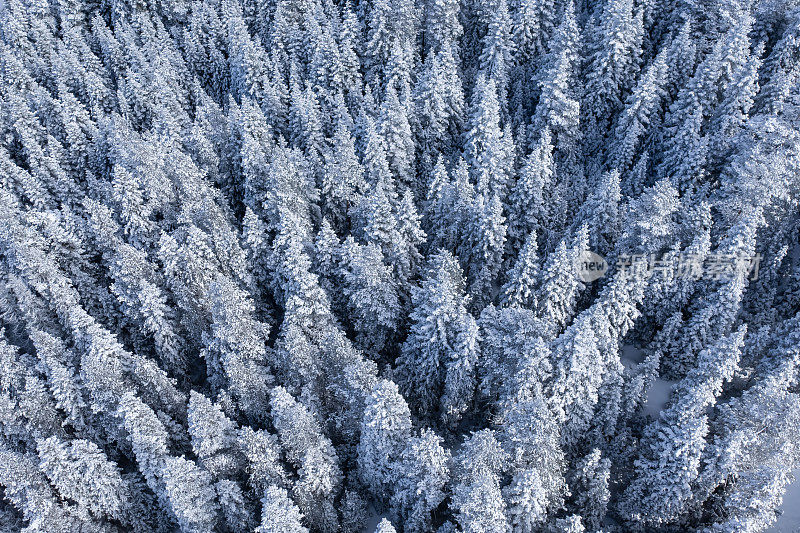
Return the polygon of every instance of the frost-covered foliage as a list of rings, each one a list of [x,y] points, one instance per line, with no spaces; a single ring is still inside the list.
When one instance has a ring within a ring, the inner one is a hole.
[[[758,532],[772,525],[800,458],[800,10],[797,0],[92,0],[0,0],[0,530],[35,532],[357,533]],[[663,264],[690,264],[679,276],[619,268],[631,253]],[[575,267],[589,249],[612,265],[601,279],[578,278]],[[696,266],[760,256],[759,273],[698,271]],[[666,405],[654,405],[662,384],[675,383]]]

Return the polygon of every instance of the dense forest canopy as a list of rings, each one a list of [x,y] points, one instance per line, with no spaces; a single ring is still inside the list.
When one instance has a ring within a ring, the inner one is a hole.
[[[772,525],[800,455],[800,6],[795,0],[0,0],[0,530],[34,532],[406,533],[759,532]]]

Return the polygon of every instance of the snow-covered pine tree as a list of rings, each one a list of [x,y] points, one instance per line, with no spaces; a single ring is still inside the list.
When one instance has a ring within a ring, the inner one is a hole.
[[[358,475],[376,499],[385,502],[393,492],[396,482],[397,466],[411,435],[411,414],[408,406],[393,382],[384,380],[378,383],[367,398],[361,425],[360,439],[357,448]]]
[[[342,233],[346,230],[348,213],[357,204],[367,188],[364,176],[364,170],[356,155],[354,142],[346,122],[340,118],[331,141],[331,146],[324,152],[325,166],[322,181],[321,192],[326,199],[326,214],[331,223]]]
[[[188,409],[188,429],[192,444],[192,449],[202,466],[217,479],[224,478],[234,478],[243,467],[244,458],[240,453],[238,448],[237,435],[238,428],[236,423],[227,417],[219,405],[211,402],[207,397],[193,390],[190,394]]]
[[[396,533],[396,530],[390,521],[385,518],[382,518],[375,529],[374,533]]]
[[[286,489],[275,486],[270,486],[265,492],[262,498],[262,518],[261,525],[255,529],[256,533],[308,533],[308,529],[303,524],[304,517],[298,508],[289,497]]]
[[[500,120],[500,107],[498,102],[497,85],[494,79],[482,72],[476,81],[469,107],[469,117],[465,141],[465,156],[473,182],[476,184],[478,190],[487,197],[496,193],[501,200],[506,200],[510,169],[504,166],[503,137]]]
[[[554,325],[558,329],[563,328],[573,316],[577,297],[584,286],[583,282],[577,277],[577,264],[580,254],[588,248],[589,239],[588,234],[588,226],[584,225],[576,233],[574,238],[569,244],[563,239],[558,246],[547,258],[544,265],[539,287],[534,296],[537,303],[537,314],[543,320]]]
[[[474,208],[473,217],[469,228],[470,234],[469,239],[462,254],[468,261],[467,275],[468,291],[473,295],[472,308],[479,309],[489,302],[494,301],[499,283],[498,276],[502,266],[507,230],[502,203],[497,193],[488,198],[483,194],[479,194]]]
[[[397,363],[397,377],[402,389],[410,399],[413,407],[423,416],[434,416],[437,412],[448,420],[457,421],[470,405],[474,389],[477,352],[476,340],[477,330],[475,319],[469,314],[464,294],[465,284],[460,267],[452,254],[442,251],[430,260],[425,277],[412,296],[412,326]]]
[[[454,458],[453,479],[457,480],[454,487],[450,504],[455,518],[463,531],[482,531],[494,533],[508,533],[510,529],[506,516],[506,504],[500,490],[500,475],[504,470],[507,457],[491,430],[486,429],[471,435],[462,445],[460,452]]]
[[[542,131],[533,151],[526,157],[518,177],[511,190],[508,203],[508,227],[509,245],[514,249],[524,242],[530,232],[535,231],[541,236],[545,236],[551,231],[555,230],[553,219],[559,216],[555,213],[559,199],[554,195],[555,175],[552,141],[549,128],[545,127]]]
[[[774,521],[798,461],[797,217],[800,177],[799,21],[793,1],[473,0],[111,2],[6,0],[0,9],[0,492],[0,530],[162,533],[177,531],[361,531],[381,517],[379,531],[592,531],[612,527],[628,530],[765,531]],[[611,268],[595,282],[574,281],[574,256],[586,249],[602,254]],[[670,379],[682,380],[669,404],[659,405],[659,393]],[[652,267],[628,272],[632,254]],[[735,263],[745,266],[730,276],[717,274]]]
[[[699,357],[697,366],[673,390],[674,402],[665,410],[661,412],[660,418],[645,430],[640,455],[635,463],[636,475],[632,483],[626,488],[618,507],[622,516],[644,526],[651,525],[655,527],[675,521],[692,498],[693,485],[699,474],[700,460],[707,445],[708,418],[705,412],[713,405],[720,394],[724,383],[732,378],[737,366],[746,329],[743,327],[704,350]]]
[[[408,442],[396,467],[396,476],[397,482],[391,501],[396,513],[401,516],[404,530],[419,532],[429,531],[432,527],[432,513],[442,502],[446,495],[444,489],[449,480],[449,451],[442,446],[442,439],[430,430],[425,430],[418,436],[414,437]]]
[[[244,412],[254,420],[266,418],[267,389],[273,380],[266,363],[266,338],[269,332],[268,326],[254,318],[254,306],[247,293],[238,288],[229,278],[219,276],[209,287],[208,299],[211,303],[212,330],[205,340],[206,348],[203,353],[209,372],[211,382],[218,388],[229,386]]]
[[[501,290],[501,302],[504,306],[511,307],[536,308],[537,304],[534,292],[536,287],[540,266],[537,252],[538,248],[536,231],[531,231],[528,235],[513,268],[508,275],[508,280]]]
[[[80,513],[87,517],[89,512],[97,518],[105,516],[114,519],[121,519],[129,497],[127,485],[121,476],[119,467],[108,459],[101,449],[94,442],[78,439],[71,441],[63,441],[55,436],[38,440],[36,448],[39,458],[39,468],[45,474],[61,496],[76,503]]]
[[[583,457],[577,464],[573,474],[569,480],[570,493],[578,514],[589,530],[594,531],[601,529],[606,517],[610,494],[609,484],[611,463],[609,459],[603,456],[599,449],[593,449],[590,453]]]
[[[593,31],[589,38],[589,59],[584,98],[587,113],[595,127],[593,142],[599,142],[611,116],[622,108],[625,94],[629,88],[639,67],[642,44],[643,30],[642,9],[630,0],[610,0],[595,12],[597,18],[592,26]]]
[[[347,309],[352,324],[357,333],[357,341],[359,346],[366,351],[376,354],[383,350],[397,326],[401,310],[397,286],[392,267],[384,264],[384,255],[376,244],[359,245],[351,236],[342,244],[342,254],[344,259],[342,278],[347,299]]]

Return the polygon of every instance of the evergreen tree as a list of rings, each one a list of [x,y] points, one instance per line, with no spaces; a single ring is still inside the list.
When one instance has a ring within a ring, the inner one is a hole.
[[[243,465],[243,457],[238,453],[237,432],[237,425],[227,417],[218,404],[214,404],[202,394],[192,391],[189,402],[188,411],[188,430],[191,437],[193,451],[198,458],[202,466],[217,479],[226,477],[231,478],[237,475]]]
[[[445,498],[444,488],[449,478],[448,462],[450,457],[449,451],[442,447],[441,438],[430,430],[424,430],[420,436],[412,438],[403,452],[397,467],[397,484],[391,499],[392,505],[401,517],[405,529],[409,531],[429,531],[432,527],[432,513]]]
[[[512,477],[512,484],[506,488],[508,499],[515,501],[515,507],[510,509],[510,516],[520,515],[522,509],[529,508],[533,510],[539,509],[539,515],[530,516],[527,520],[517,516],[516,520],[520,529],[532,528],[549,513],[558,509],[563,505],[565,495],[567,491],[564,477],[565,465],[564,453],[561,446],[559,430],[555,419],[541,397],[535,391],[529,395],[519,394],[513,401],[507,402],[500,418],[503,422],[503,429],[500,438],[505,451],[508,455]],[[531,481],[533,485],[527,486],[525,481]]]
[[[66,422],[79,431],[86,430],[89,415],[88,404],[84,391],[80,388],[80,380],[74,365],[75,354],[67,350],[60,340],[42,331],[34,330],[31,334],[31,338],[36,348],[37,356],[44,369],[44,373],[47,377],[47,385],[56,403],[56,407],[66,414]]]
[[[413,195],[410,189],[404,189],[397,208],[398,229],[401,239],[399,249],[392,257],[396,270],[398,278],[402,283],[407,284],[416,275],[423,260],[421,249],[425,243],[427,236],[421,226],[421,218],[418,212]]]
[[[380,112],[381,120],[379,124],[380,132],[385,144],[388,163],[392,174],[399,183],[409,188],[413,183],[414,169],[414,155],[415,147],[409,120],[409,113],[410,101],[402,99],[393,85],[389,85],[386,90],[386,94]]]
[[[393,382],[382,379],[375,387],[367,398],[361,424],[361,433],[357,448],[357,457],[359,476],[374,496],[384,502],[392,492],[396,479],[396,466],[411,435],[411,416],[408,406]]]
[[[362,531],[363,525],[367,519],[367,509],[365,500],[359,493],[359,491],[346,489],[342,498],[341,511],[342,518],[341,523],[343,531],[353,533]]]
[[[308,408],[297,401],[282,387],[277,387],[271,391],[270,404],[273,424],[277,431],[283,449],[288,459],[298,470],[299,478],[293,488],[295,500],[306,516],[325,531],[336,530],[338,526],[336,514],[332,502],[340,490],[341,474],[338,457],[331,442],[324,434]]]
[[[551,530],[560,533],[584,533],[586,530],[583,525],[583,521],[579,515],[571,515],[565,518],[559,518],[555,520]]]
[[[261,525],[254,530],[258,533],[308,533],[309,530],[303,525],[303,515],[297,507],[288,496],[286,489],[275,486],[271,486],[266,490],[262,500],[262,518]]]
[[[501,288],[501,303],[507,307],[521,307],[528,308],[537,307],[534,292],[539,272],[539,259],[537,255],[537,240],[535,231],[532,231],[528,236],[512,270],[509,274],[507,283]]]
[[[480,389],[483,397],[492,402],[503,403],[532,398],[533,394],[540,390],[548,379],[552,370],[549,348],[547,342],[553,335],[552,327],[538,319],[533,311],[520,308],[513,308],[498,309],[489,304],[483,311],[479,320],[481,339],[481,356],[479,360]]]
[[[621,222],[620,205],[622,198],[621,191],[620,174],[616,171],[611,171],[603,174],[595,190],[586,200],[582,206],[575,226],[579,222],[588,225],[589,234],[588,249],[605,256],[613,251],[621,234]]]
[[[701,475],[699,483],[700,493],[696,500],[701,501],[708,497],[705,504],[718,511],[708,531],[722,531],[735,527],[765,528],[775,520],[775,510],[785,486],[791,479],[788,472],[797,464],[796,454],[790,444],[797,436],[799,407],[797,395],[787,391],[787,385],[796,379],[796,353],[797,318],[793,317],[784,330],[787,335],[771,350],[777,364],[763,376],[757,384],[723,406],[719,422],[720,436],[712,445],[705,461],[709,465]],[[754,433],[753,428],[762,428],[760,433]],[[719,499],[714,496],[715,490],[720,495]]]
[[[579,129],[581,122],[581,95],[574,89],[581,67],[580,59],[581,55],[582,39],[576,19],[574,2],[569,1],[565,6],[561,21],[553,37],[553,45],[543,64],[533,80],[538,81],[539,95],[532,121],[535,130],[546,130],[553,134],[552,143],[564,162],[577,158],[577,144],[581,136]],[[542,13],[536,22],[540,25],[551,24],[551,9],[549,0],[543,0],[533,11]],[[539,28],[539,35],[546,35],[548,31],[546,26]],[[525,0],[523,7],[531,2]]]
[[[711,139],[709,148],[713,155],[712,162],[723,162],[733,148],[732,139],[736,138],[743,130],[744,125],[754,103],[755,96],[758,91],[758,71],[761,65],[761,57],[763,53],[763,44],[760,49],[756,49],[746,63],[739,66],[733,74],[731,82],[727,85],[722,99],[714,109],[708,126],[709,130],[715,132]]]
[[[249,485],[258,492],[263,492],[271,485],[284,486],[288,483],[287,474],[281,461],[281,450],[276,436],[264,430],[254,430],[248,426],[240,429],[238,433],[238,448],[247,461],[245,471],[247,472]]]
[[[663,100],[666,96],[665,85],[667,81],[668,70],[667,59],[668,48],[664,48],[647,68],[625,103],[625,107],[616,125],[616,136],[621,142],[610,150],[612,164],[617,170],[624,171],[631,163],[643,139],[647,137],[648,131],[653,121],[658,120]]]
[[[441,420],[446,424],[455,425],[471,409],[476,387],[476,370],[478,355],[478,343],[479,333],[476,321],[471,315],[467,314],[461,324],[452,345],[452,350],[444,363],[444,383],[443,392],[440,401]]]
[[[214,487],[220,507],[220,513],[225,525],[229,531],[233,531],[250,530],[254,528],[254,522],[249,502],[246,498],[240,486],[234,481],[225,479],[217,482]]]
[[[475,193],[474,187],[470,181],[466,166],[462,158],[450,177],[440,160],[434,168],[435,176],[430,184],[428,194],[427,214],[431,238],[428,248],[434,250],[441,248],[460,254],[461,243],[468,239],[468,227],[472,216]]]
[[[376,244],[386,257],[393,257],[401,240],[396,212],[397,194],[394,181],[389,175],[381,176],[378,180],[356,206],[352,213],[354,235],[363,242]]]
[[[667,125],[666,129],[670,137],[664,140],[665,148],[659,169],[659,175],[669,177],[676,188],[683,192],[690,191],[701,187],[704,181],[708,156],[708,139],[702,133],[704,111],[697,97],[693,92],[686,97],[687,103],[681,98],[675,101],[670,108],[670,113],[666,119]]]
[[[557,198],[553,198],[555,179],[555,170],[553,158],[553,148],[549,129],[545,128],[542,132],[538,142],[531,154],[526,157],[518,178],[511,191],[509,199],[509,223],[508,232],[510,245],[515,246],[524,241],[531,232],[535,231],[540,235],[546,235],[547,231],[552,230],[552,214]]]
[[[478,77],[470,100],[469,115],[465,140],[465,157],[473,180],[477,185],[477,189],[488,198],[493,193],[498,195],[502,201],[506,198],[509,176],[509,169],[504,167],[503,134],[500,124],[500,109],[498,101],[497,86],[494,79],[486,77],[486,73],[481,73]]]
[[[212,383],[218,387],[229,385],[247,415],[255,419],[263,419],[265,415],[267,388],[273,379],[266,366],[266,337],[269,331],[268,326],[253,318],[254,306],[248,295],[227,278],[219,277],[209,288],[209,298],[211,302],[212,334],[206,338],[206,348],[204,354]]]
[[[510,529],[506,516],[506,505],[499,486],[499,474],[504,470],[506,455],[498,443],[492,431],[487,429],[473,434],[463,444],[459,453],[454,459],[454,470],[453,479],[458,480],[453,490],[451,504],[455,519],[464,532],[478,532],[507,533]]]
[[[40,461],[38,466],[63,497],[76,502],[79,510],[83,515],[90,511],[96,517],[106,516],[120,519],[127,504],[128,488],[120,474],[119,467],[110,461],[98,446],[92,442],[78,439],[66,442],[54,436],[46,439],[40,439],[37,443],[37,451]]]
[[[548,0],[543,1],[531,0],[519,0],[512,3],[512,18],[511,31],[516,50],[517,63],[522,67],[527,62],[531,62],[540,56],[545,50],[545,44],[548,37],[552,34],[555,18],[555,3]],[[521,71],[529,75],[533,72],[529,68]]]
[[[17,438],[25,438],[28,431],[35,438],[44,438],[49,435],[60,434],[59,428],[61,421],[56,406],[43,381],[33,372],[32,363],[26,364],[26,360],[17,347],[8,343],[4,337],[0,337],[0,359],[2,366],[0,373],[0,382],[5,414],[3,422],[3,432],[9,436],[17,435]]]
[[[543,268],[541,283],[535,297],[538,304],[537,312],[540,318],[555,325],[557,329],[563,328],[570,320],[575,311],[576,298],[584,286],[577,276],[576,269],[579,254],[588,249],[588,226],[581,226],[568,249],[566,241],[561,241],[556,249],[547,259]]]
[[[27,529],[57,531],[64,528],[99,532],[108,531],[95,521],[81,520],[76,511],[59,503],[56,495],[45,477],[38,469],[34,458],[4,448],[0,450],[0,483],[4,488],[4,497],[10,501],[28,523]]]
[[[189,532],[211,531],[217,527],[219,510],[219,506],[212,483],[211,476],[192,462],[182,457],[166,457],[161,474],[163,479],[165,495],[182,531]]]
[[[675,400],[667,410],[662,411],[659,419],[646,429],[641,455],[635,464],[637,474],[632,484],[627,487],[619,504],[620,512],[629,520],[633,519],[644,525],[669,523],[677,518],[692,497],[692,485],[697,478],[708,431],[708,417],[703,413],[713,404],[720,393],[724,382],[731,379],[736,368],[746,328],[742,328],[735,333],[703,351],[696,367],[678,384],[674,392]]]
[[[463,34],[463,28],[458,16],[460,8],[459,2],[452,0],[439,1],[431,1],[424,3],[424,14],[422,24],[423,33],[426,45],[425,54],[426,58],[430,57],[436,52],[449,49],[452,51],[458,40]]]
[[[400,313],[400,306],[392,267],[383,265],[384,256],[375,244],[359,245],[350,236],[343,245],[342,254],[346,258],[342,277],[348,302],[348,311],[357,333],[359,344],[363,349],[376,353],[380,352],[395,332]]]
[[[622,107],[624,93],[628,90],[639,65],[642,48],[643,27],[642,10],[630,0],[611,0],[602,6],[597,19],[594,32],[590,37],[590,50],[586,90],[584,98],[587,113],[602,131],[610,117]]]
[[[332,310],[338,312],[344,308],[344,296],[334,288],[341,282],[342,244],[329,221],[325,217],[314,241],[314,249],[315,253],[312,259],[312,271],[318,276],[319,284],[328,296]]]
[[[454,257],[446,252],[442,252],[432,258],[420,287],[415,289],[412,297],[411,330],[404,344],[398,361],[397,375],[402,388],[420,414],[428,416],[434,415],[438,407],[442,416],[458,420],[472,399],[474,376],[474,367],[477,355],[475,340],[477,333],[475,321],[466,308],[467,301],[464,295],[464,282],[460,267]]]
[[[720,243],[717,253],[740,258],[729,273],[717,274],[711,273],[712,277],[718,277],[715,288],[710,290],[706,300],[690,308],[691,314],[681,332],[682,344],[677,353],[670,353],[664,364],[666,370],[675,375],[683,376],[693,364],[695,359],[703,348],[730,333],[741,310],[741,304],[745,288],[749,282],[750,270],[749,258],[754,251],[755,233],[764,221],[757,211],[743,214],[742,218],[734,227],[730,228],[728,236],[724,242]]]
[[[525,469],[515,474],[510,485],[506,487],[504,495],[508,503],[508,515],[512,532],[529,533],[546,520],[546,498],[545,491],[536,469]]]
[[[489,198],[479,193],[474,209],[473,218],[470,228],[470,237],[467,250],[463,251],[463,256],[467,258],[469,267],[467,273],[469,293],[474,295],[473,307],[478,309],[494,299],[497,288],[499,272],[502,266],[507,230],[502,204],[499,196],[495,193]]]
[[[630,212],[625,223],[618,247],[626,252],[640,254],[655,254],[662,251],[669,245],[669,236],[673,235],[675,230],[674,219],[679,206],[678,189],[668,180],[660,180],[634,200],[629,203]]]
[[[511,33],[512,23],[507,4],[505,0],[500,0],[493,3],[487,30],[483,40],[479,64],[480,71],[495,82],[497,92],[504,103],[506,100],[506,91],[514,50],[514,44]]]
[[[318,445],[324,437],[318,423],[306,406],[298,402],[284,388],[279,386],[273,389],[270,394],[270,410],[273,424],[277,431],[282,446],[290,463],[299,466],[308,450]]]
[[[374,533],[396,533],[396,529],[392,525],[386,518],[382,518],[378,524],[376,528]]]
[[[456,148],[461,126],[463,122],[464,102],[464,93],[456,59],[453,50],[454,46],[450,44],[429,55],[423,65],[419,80],[413,88],[413,95],[415,107],[415,122],[418,145],[424,154],[435,154],[439,151],[450,152]]]
[[[356,155],[354,143],[346,124],[340,120],[337,126],[331,141],[332,146],[324,152],[325,165],[322,177],[321,191],[327,202],[326,213],[331,222],[341,231],[345,229],[345,223],[349,212],[357,203],[366,190],[366,183],[364,179],[364,171]]]
[[[610,496],[609,483],[611,463],[608,458],[604,457],[599,449],[594,449],[589,454],[582,458],[576,467],[570,483],[570,490],[574,495],[575,505],[583,521],[591,531],[600,530],[605,519]]]

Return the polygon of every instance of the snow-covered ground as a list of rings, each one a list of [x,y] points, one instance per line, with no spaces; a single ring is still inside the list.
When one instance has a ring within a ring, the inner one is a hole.
[[[647,395],[647,401],[644,408],[644,412],[656,419],[670,397],[673,385],[678,382],[665,380],[658,378],[652,384]]]
[[[795,480],[788,488],[784,496],[783,503],[779,508],[783,513],[774,525],[767,530],[767,533],[800,533],[800,469],[794,471]]]
[[[623,364],[626,364],[626,366],[631,363],[640,364],[643,360],[644,354],[642,349],[638,348],[631,344],[623,344],[620,349],[621,351],[620,356],[622,360]]]
[[[374,533],[381,519],[385,517],[384,515],[377,512],[373,505],[369,504],[367,510],[368,517],[362,533]]]
[[[656,419],[670,397],[673,385],[677,382],[657,378],[652,384],[648,391],[647,400],[645,405],[644,412]],[[644,359],[644,353],[642,349],[630,344],[626,344],[621,347],[621,352],[620,356],[624,365],[630,367],[640,364]]]

